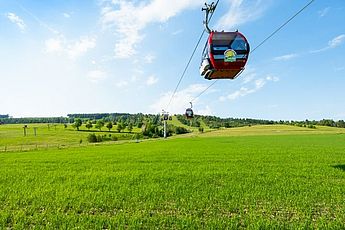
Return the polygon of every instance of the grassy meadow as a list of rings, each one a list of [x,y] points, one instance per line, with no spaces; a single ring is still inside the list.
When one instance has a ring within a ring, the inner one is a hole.
[[[10,124],[8,125],[0,125],[0,151],[22,151],[37,149],[57,148],[61,148],[73,146],[87,145],[87,137],[90,133],[94,133],[97,135],[116,136],[120,140],[128,140],[132,139],[135,133],[136,133],[142,130],[135,127],[130,134],[127,129],[120,133],[116,132],[116,125],[110,131],[104,126],[101,131],[98,129],[92,127],[89,131],[84,125],[81,127],[79,132],[70,125],[68,125],[66,129],[63,124],[29,124],[26,132],[28,136],[24,136],[23,124]],[[36,128],[36,137],[35,135],[34,128]]]
[[[341,129],[318,128],[314,130],[287,126],[258,126],[209,132],[204,134],[187,135],[181,138],[115,145],[83,146],[77,148],[59,149],[52,149],[24,152],[0,152],[0,229],[60,228],[103,229],[153,228],[166,229],[202,229],[246,228],[255,229],[295,229],[300,228],[341,229],[345,228],[345,135]]]

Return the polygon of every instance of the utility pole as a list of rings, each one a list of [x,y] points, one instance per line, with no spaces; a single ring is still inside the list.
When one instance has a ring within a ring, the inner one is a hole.
[[[167,138],[167,134],[166,125],[167,121],[165,119],[164,122],[164,138]]]
[[[162,117],[163,122],[164,132],[164,138],[167,138],[167,120],[169,120],[169,113],[163,110],[162,111],[162,115],[163,119]]]

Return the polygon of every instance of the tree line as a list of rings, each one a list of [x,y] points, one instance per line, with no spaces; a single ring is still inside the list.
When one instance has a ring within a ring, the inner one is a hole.
[[[182,123],[189,126],[196,127],[200,127],[202,122],[207,126],[211,128],[216,129],[222,127],[228,128],[237,127],[249,126],[254,125],[261,125],[280,124],[291,125],[303,127],[315,128],[316,125],[343,128],[345,128],[345,124],[344,120],[335,121],[331,119],[323,119],[319,121],[313,120],[311,121],[307,119],[303,121],[293,121],[295,120],[287,121],[281,120],[277,121],[245,118],[221,118],[214,116],[205,116],[195,115],[193,119],[188,119],[183,115],[176,115],[177,119]]]
[[[0,115],[0,124],[18,124],[41,123],[49,123],[74,124],[76,119],[80,119],[81,122],[88,125],[89,129],[93,127],[103,127],[110,123],[110,122],[114,125],[120,124],[119,129],[122,130],[129,127],[139,127],[137,128],[147,127],[145,131],[151,135],[161,133],[161,131],[157,131],[158,128],[161,124],[161,116],[158,114],[145,114],[139,113],[135,114],[123,113],[93,113],[91,114],[70,114],[66,117],[46,117],[34,118],[36,117],[28,118],[14,118],[7,115]],[[301,126],[313,126],[317,125],[333,127],[345,128],[345,124],[344,120],[335,121],[331,119],[323,119],[319,121],[314,120],[294,121],[287,121],[281,120],[277,121],[246,118],[222,118],[214,116],[207,116],[195,115],[193,119],[188,119],[183,115],[175,115],[180,122],[186,125],[200,128],[202,123],[211,128],[216,129],[222,127],[229,128],[256,125],[283,124]],[[103,126],[101,124],[97,124],[98,121],[104,122]],[[176,131],[176,127],[171,127],[172,131]]]
[[[58,123],[62,124],[67,123],[73,123],[73,121],[66,117],[36,117],[28,118],[30,117],[22,118],[18,118],[8,117],[6,118],[0,118],[0,122],[4,124],[23,124],[42,123]]]

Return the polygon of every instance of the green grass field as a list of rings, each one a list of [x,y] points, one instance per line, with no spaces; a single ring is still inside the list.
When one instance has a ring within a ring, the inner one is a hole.
[[[48,124],[28,124],[27,136],[24,136],[23,124],[14,125],[10,125],[0,125],[0,152],[5,151],[23,151],[37,149],[58,148],[62,148],[74,146],[87,145],[87,137],[90,133],[94,133],[97,135],[105,135],[109,137],[109,135],[118,137],[118,140],[128,140],[132,139],[135,133],[142,130],[135,127],[130,134],[127,129],[119,133],[116,130],[116,125],[109,133],[107,128],[103,127],[101,132],[97,129],[94,128],[87,130],[84,125],[80,128],[81,132],[74,129],[69,125],[65,129],[63,124],[50,124],[48,128]],[[36,137],[34,134],[34,129],[36,126]],[[83,142],[80,144],[80,139]]]
[[[110,131],[104,126],[101,131],[93,127],[89,131],[85,126],[85,124],[81,127],[79,132],[69,124],[66,129],[63,124],[38,124],[28,124],[27,136],[24,136],[23,124],[11,124],[9,125],[0,125],[0,152],[17,151],[28,151],[37,149],[60,148],[76,147],[88,145],[87,137],[90,133],[94,133],[97,135],[105,135],[109,138],[109,135],[117,137],[120,142],[124,140],[135,140],[135,133],[141,133],[141,128],[134,127],[131,133],[126,129],[119,133],[116,130],[116,125]],[[172,121],[168,121],[168,124],[183,127],[193,132],[197,132],[198,128],[183,125],[175,116]],[[212,130],[204,124],[205,131],[209,131]],[[113,144],[114,142],[107,141],[101,144]],[[36,137],[35,135],[34,128],[36,128]]]
[[[66,149],[52,149],[37,151],[0,153],[0,229],[6,228],[21,229],[39,228],[124,229],[130,228],[159,229],[201,228],[214,229],[234,228],[267,229],[326,228],[345,229],[345,135],[341,129],[324,129],[311,130],[286,126],[243,127],[241,131],[232,129],[171,139],[137,143],[126,143],[119,145],[89,146]]]

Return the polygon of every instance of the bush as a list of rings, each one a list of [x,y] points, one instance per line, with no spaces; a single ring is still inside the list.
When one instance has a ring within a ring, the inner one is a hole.
[[[211,123],[209,126],[210,128],[215,129],[219,129],[220,127],[221,126],[217,123]]]
[[[189,132],[186,128],[182,127],[176,127],[175,133],[178,134],[184,134]]]
[[[101,135],[97,135],[97,142],[102,142],[103,141],[103,137]]]
[[[118,137],[114,136],[112,136],[111,139],[113,141],[117,141],[118,139]]]
[[[89,134],[87,138],[88,142],[91,143],[96,143],[97,142],[97,138],[96,135],[92,133],[93,134]]]
[[[204,132],[204,128],[203,127],[199,127],[199,129],[198,129],[200,133],[203,133]]]
[[[136,133],[135,135],[135,139],[138,140],[140,139],[140,134]]]

